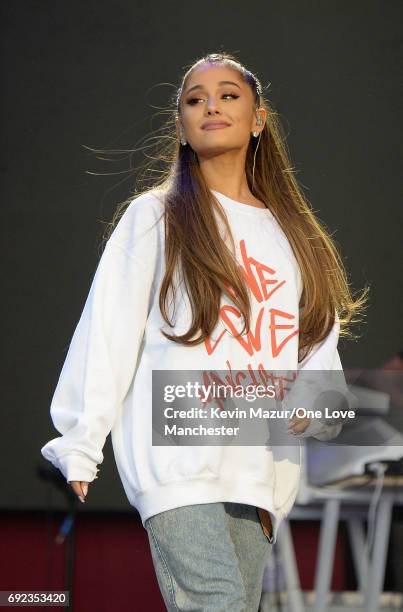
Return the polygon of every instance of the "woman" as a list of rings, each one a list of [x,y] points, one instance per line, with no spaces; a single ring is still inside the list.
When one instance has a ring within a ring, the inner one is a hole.
[[[147,532],[161,593],[169,610],[258,610],[265,560],[277,537],[279,524],[292,508],[297,492],[300,469],[299,456],[290,448],[287,455],[267,446],[171,444],[157,445],[162,436],[151,420],[153,370],[203,371],[203,382],[234,384],[269,384],[272,371],[342,369],[336,345],[340,334],[347,335],[366,297],[352,298],[343,266],[333,242],[307,205],[292,173],[276,114],[263,98],[259,80],[231,55],[223,53],[204,56],[185,73],[177,93],[174,118],[178,137],[172,147],[170,168],[159,184],[132,199],[108,239],[72,340],[51,405],[51,417],[61,436],[43,446],[42,455],[60,469],[82,502],[97,473],[106,436],[111,431],[117,467],[130,503],[137,508]],[[312,435],[323,440],[336,436],[341,426],[295,417],[290,422],[290,431],[298,437]]]

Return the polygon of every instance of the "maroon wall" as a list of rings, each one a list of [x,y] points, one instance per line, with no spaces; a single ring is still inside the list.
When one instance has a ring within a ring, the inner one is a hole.
[[[153,568],[147,533],[135,515],[87,513],[78,513],[75,536],[74,603],[74,612],[98,612],[146,610],[153,612],[164,612],[165,610]],[[61,513],[54,514],[50,523],[45,513],[17,513],[1,514],[0,527],[2,550],[0,565],[0,590],[64,590],[66,543],[56,544],[55,539],[65,515]],[[319,527],[316,522],[292,522],[292,531],[295,544],[302,587],[306,591],[313,588]],[[344,527],[339,530],[332,585],[332,590],[344,590],[347,584],[346,565],[346,540]],[[61,610],[55,607],[48,609]]]

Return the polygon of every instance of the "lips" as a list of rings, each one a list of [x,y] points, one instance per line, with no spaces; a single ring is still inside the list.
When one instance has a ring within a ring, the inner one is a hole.
[[[226,127],[230,127],[228,126],[231,125],[226,122],[222,121],[210,121],[212,122],[207,122],[202,125],[202,129],[206,130],[217,129]]]

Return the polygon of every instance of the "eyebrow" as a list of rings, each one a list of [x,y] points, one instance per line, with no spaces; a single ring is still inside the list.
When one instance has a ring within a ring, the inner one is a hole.
[[[185,95],[189,94],[192,91],[196,89],[205,89],[203,85],[199,84],[197,84],[188,89]],[[241,87],[236,83],[232,81],[226,80],[222,81],[219,81],[218,85],[226,85],[224,84],[234,85],[241,89]]]

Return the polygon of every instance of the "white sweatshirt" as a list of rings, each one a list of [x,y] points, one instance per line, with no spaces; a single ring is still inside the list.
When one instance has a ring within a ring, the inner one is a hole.
[[[223,501],[251,504],[269,511],[272,521],[274,542],[282,518],[290,512],[296,497],[300,478],[300,445],[283,447],[247,446],[152,446],[151,405],[152,370],[224,370],[235,376],[237,371],[260,371],[309,369],[322,370],[342,369],[337,348],[339,329],[337,321],[330,335],[298,366],[298,312],[302,287],[300,271],[288,241],[270,211],[235,201],[217,191],[211,190],[226,212],[235,241],[237,259],[244,270],[252,295],[251,335],[233,338],[233,330],[241,331],[243,319],[230,307],[221,311],[219,323],[208,341],[193,347],[186,347],[166,339],[159,329],[180,335],[189,329],[190,309],[186,295],[177,303],[175,328],[170,329],[162,318],[158,303],[159,291],[164,272],[164,234],[162,192],[154,190],[136,197],[124,212],[107,243],[98,265],[85,305],[71,341],[50,408],[53,424],[61,435],[51,440],[41,449],[42,455],[62,472],[67,481],[94,481],[103,459],[102,449],[110,431],[117,467],[129,502],[139,511],[143,526],[147,518],[162,511],[185,505]],[[337,436],[342,426],[324,425],[313,420],[301,437],[311,436],[324,440]],[[229,304],[229,299],[222,295],[222,305]]]

